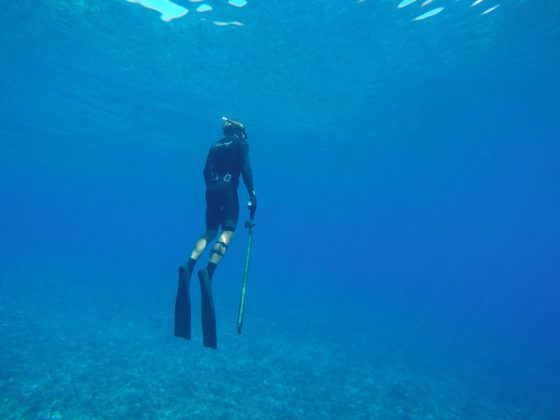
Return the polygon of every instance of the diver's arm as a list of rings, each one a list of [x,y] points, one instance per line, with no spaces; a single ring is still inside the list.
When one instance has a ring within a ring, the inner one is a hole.
[[[250,163],[249,154],[248,152],[249,148],[248,143],[244,140],[243,148],[242,157],[243,155],[242,177],[245,185],[250,196],[254,193],[254,187],[252,169]]]
[[[244,140],[243,153],[243,157],[242,176],[246,187],[249,194],[249,199],[248,206],[250,210],[250,218],[252,222],[257,206],[256,193],[254,189],[252,170],[250,163],[248,150],[249,148],[248,143]]]

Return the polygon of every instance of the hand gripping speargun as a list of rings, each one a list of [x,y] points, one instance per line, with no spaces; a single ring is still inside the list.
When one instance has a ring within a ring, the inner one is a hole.
[[[244,269],[241,291],[241,294],[239,307],[237,321],[237,327],[238,335],[241,334],[244,315],[245,299],[250,257],[252,241],[252,237],[254,224],[254,208],[251,208],[250,216],[249,220],[245,221],[245,227],[248,228],[248,236]]]

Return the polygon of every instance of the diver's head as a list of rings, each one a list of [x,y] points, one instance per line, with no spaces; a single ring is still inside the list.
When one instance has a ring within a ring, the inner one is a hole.
[[[239,121],[233,120],[222,116],[223,124],[223,132],[225,136],[239,136],[245,139],[248,139],[244,125]]]

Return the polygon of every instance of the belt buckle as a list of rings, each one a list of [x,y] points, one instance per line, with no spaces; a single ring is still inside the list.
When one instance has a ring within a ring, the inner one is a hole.
[[[231,176],[231,174],[227,173],[229,174],[226,174],[223,178],[224,181],[226,182],[230,182]]]

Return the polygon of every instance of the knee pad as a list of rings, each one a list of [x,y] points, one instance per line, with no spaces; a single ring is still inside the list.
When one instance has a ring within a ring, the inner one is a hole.
[[[225,242],[219,241],[217,242],[216,242],[211,251],[211,254],[216,254],[222,256],[224,256],[226,251],[227,251],[228,246]]]

